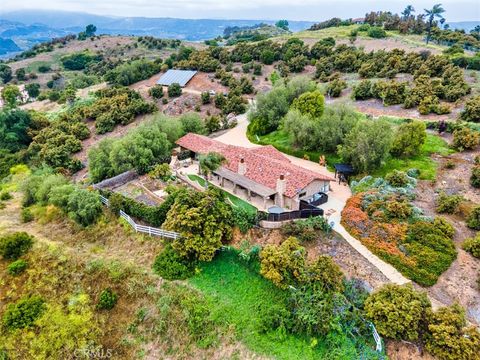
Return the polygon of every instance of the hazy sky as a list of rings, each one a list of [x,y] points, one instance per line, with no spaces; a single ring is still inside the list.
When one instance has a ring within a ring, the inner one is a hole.
[[[458,0],[406,1],[392,0],[388,1],[356,0],[39,0],[0,0],[0,11],[4,11],[24,9],[49,9],[85,12],[104,15],[159,17],[195,18],[263,19],[274,19],[285,18],[293,20],[323,20],[335,16],[345,18],[360,17],[370,10],[389,10],[393,12],[400,12],[408,4],[412,4],[419,13],[437,2],[441,2],[446,10],[447,21],[480,20],[480,0]]]

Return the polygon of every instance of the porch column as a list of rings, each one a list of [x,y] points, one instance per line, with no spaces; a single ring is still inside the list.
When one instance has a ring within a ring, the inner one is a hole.
[[[250,201],[251,201],[251,193],[250,189],[247,189],[247,200]]]
[[[233,183],[233,193],[236,194],[237,186],[237,184],[235,183]]]
[[[224,177],[220,177],[220,181],[221,187],[224,187]]]
[[[267,205],[267,201],[268,197],[263,197],[263,208],[266,209]]]

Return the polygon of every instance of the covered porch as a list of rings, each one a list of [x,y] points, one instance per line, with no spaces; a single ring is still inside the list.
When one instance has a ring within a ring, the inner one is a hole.
[[[266,211],[270,207],[275,205],[275,197],[276,191],[253,181],[244,176],[222,167],[213,172],[212,183],[241,198],[254,205],[257,209]]]

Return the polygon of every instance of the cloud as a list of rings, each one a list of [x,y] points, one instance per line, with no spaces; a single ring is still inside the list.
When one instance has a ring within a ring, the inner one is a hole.
[[[399,12],[407,5],[407,1],[393,0],[379,2],[375,0],[236,0],[82,0],[44,0],[40,2],[36,0],[0,0],[4,11],[23,9],[45,9],[75,11],[80,11],[103,15],[189,18],[272,19],[285,18],[295,20],[323,20],[335,16],[345,18],[361,16],[370,10],[389,10],[395,12]],[[471,20],[480,18],[480,3],[476,0],[443,0],[442,4],[447,11],[446,16],[448,21]],[[409,2],[420,12],[425,8],[431,7],[434,2],[433,0],[418,0]]]

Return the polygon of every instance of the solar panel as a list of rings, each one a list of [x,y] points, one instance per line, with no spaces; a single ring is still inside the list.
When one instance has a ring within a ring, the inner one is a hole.
[[[186,85],[193,77],[198,71],[184,70],[168,70],[165,74],[164,73],[157,82],[158,85],[168,86],[174,83],[178,83],[182,87],[186,86]]]

